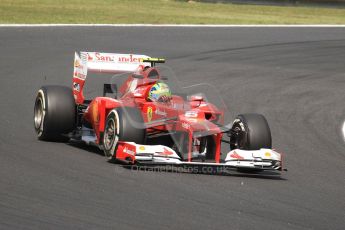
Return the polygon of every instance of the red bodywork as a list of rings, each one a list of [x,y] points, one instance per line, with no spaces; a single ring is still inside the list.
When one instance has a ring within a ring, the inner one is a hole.
[[[119,92],[123,95],[119,99],[115,99],[108,97],[95,97],[88,106],[83,116],[84,120],[91,124],[96,136],[96,143],[102,146],[102,137],[105,127],[106,118],[109,112],[115,108],[123,106],[139,108],[142,113],[143,118],[147,128],[147,134],[153,133],[159,131],[176,131],[185,133],[184,140],[188,139],[188,162],[192,161],[193,140],[202,136],[213,136],[215,143],[215,157],[214,162],[219,163],[220,159],[220,150],[222,133],[218,125],[223,123],[223,111],[219,110],[216,106],[207,102],[200,96],[193,96],[187,100],[182,97],[177,95],[173,95],[170,101],[165,103],[157,102],[153,102],[147,99],[149,91],[154,84],[160,80],[160,76],[156,68],[147,68],[141,71],[139,79],[133,74],[129,74],[127,81],[119,88]],[[78,83],[80,87],[78,90],[74,90],[75,99],[77,104],[83,104],[84,100],[83,91],[84,79],[74,78],[74,84]],[[126,157],[124,154],[118,154],[117,157],[121,158],[121,156]],[[153,79],[152,76],[154,70],[157,73]],[[136,81],[136,85],[133,89],[133,81]]]

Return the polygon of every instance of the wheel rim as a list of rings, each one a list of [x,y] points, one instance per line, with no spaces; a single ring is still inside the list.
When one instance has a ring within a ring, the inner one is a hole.
[[[113,155],[112,151],[114,148],[118,139],[117,129],[117,125],[114,119],[112,118],[111,118],[107,120],[104,136],[104,147],[106,154],[107,157],[111,157]]]
[[[42,129],[42,126],[44,118],[44,107],[43,102],[41,97],[38,97],[35,103],[34,112],[34,123],[35,129],[37,133],[41,133]]]

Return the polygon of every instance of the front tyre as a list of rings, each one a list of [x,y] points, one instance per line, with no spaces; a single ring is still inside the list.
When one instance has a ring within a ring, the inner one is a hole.
[[[258,150],[262,148],[267,148],[272,149],[272,141],[270,129],[266,119],[263,115],[259,114],[242,114],[237,116],[233,123],[230,133],[230,148],[232,149],[254,150]]]
[[[118,141],[134,142],[138,144],[144,144],[146,135],[146,130],[144,126],[144,122],[143,118],[139,109],[130,107],[118,107],[120,108],[113,109],[108,115],[106,119],[104,135],[103,136],[103,147],[105,156],[110,160],[116,158],[116,149]]]
[[[36,98],[34,108],[34,126],[38,139],[46,141],[65,141],[69,139],[66,135],[67,134],[75,129],[76,111],[76,107],[75,102],[71,88],[63,86],[53,86],[44,86],[39,89]]]

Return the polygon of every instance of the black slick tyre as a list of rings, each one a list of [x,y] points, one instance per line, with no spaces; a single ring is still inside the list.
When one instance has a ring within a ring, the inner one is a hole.
[[[144,144],[146,135],[146,130],[144,126],[144,122],[143,118],[139,109],[131,107],[120,107],[112,110],[107,116],[105,125],[105,129],[103,137],[103,148],[105,156],[110,160],[116,158],[116,149],[118,141],[134,142],[137,144]]]
[[[63,86],[56,86],[52,85],[50,86],[43,86],[38,90],[37,95],[35,100],[34,111],[34,126],[36,134],[39,140],[50,141],[67,141],[68,139],[67,134],[71,132],[75,129],[76,121],[76,107],[75,102],[71,88]]]
[[[237,116],[233,123],[230,133],[230,148],[233,149],[254,150],[258,150],[262,148],[272,148],[272,143],[271,132],[268,123],[266,119],[262,114],[256,114],[242,114]]]

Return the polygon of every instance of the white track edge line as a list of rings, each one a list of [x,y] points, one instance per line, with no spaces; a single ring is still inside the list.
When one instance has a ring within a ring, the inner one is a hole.
[[[345,122],[344,120],[342,128],[343,139],[345,142]]]
[[[336,28],[345,28],[345,25],[327,25],[323,24],[317,25],[288,25],[284,24],[280,25],[248,25],[250,24],[242,25],[228,25],[216,24],[218,25],[208,24],[201,25],[199,24],[0,24],[0,27],[192,27],[199,28],[197,27],[204,28],[221,28],[244,27],[289,27],[293,28],[304,27],[313,27]]]

